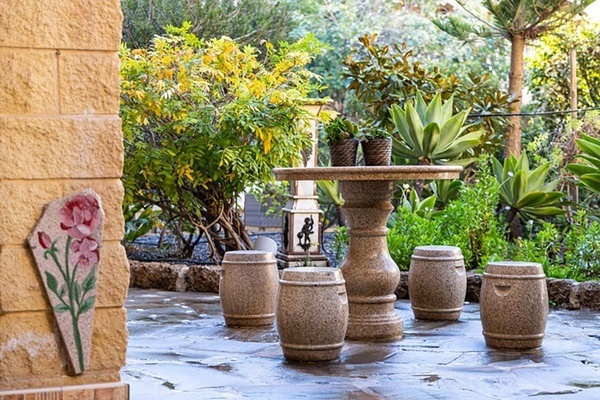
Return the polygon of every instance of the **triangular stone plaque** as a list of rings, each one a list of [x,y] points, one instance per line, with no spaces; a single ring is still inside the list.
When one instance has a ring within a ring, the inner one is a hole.
[[[79,375],[88,367],[90,353],[98,273],[104,216],[100,198],[93,190],[87,189],[51,203],[45,207],[43,215],[28,238],[45,290],[57,321],[70,363],[70,374]]]

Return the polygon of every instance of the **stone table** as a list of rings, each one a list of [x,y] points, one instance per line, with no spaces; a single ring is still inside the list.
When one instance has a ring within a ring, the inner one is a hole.
[[[340,267],[346,282],[349,304],[349,321],[346,339],[358,340],[393,339],[403,337],[403,322],[396,313],[394,309],[395,296],[394,292],[399,282],[399,269],[388,253],[386,238],[387,233],[386,222],[393,208],[390,201],[398,180],[435,179],[456,179],[463,168],[455,166],[360,166],[356,167],[277,168],[273,170],[277,180],[299,181],[306,180],[337,180],[345,203],[342,208],[346,214],[348,223],[349,245],[347,255]]]

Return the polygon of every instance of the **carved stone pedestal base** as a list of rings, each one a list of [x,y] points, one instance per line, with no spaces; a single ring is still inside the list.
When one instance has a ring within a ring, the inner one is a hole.
[[[389,215],[393,208],[389,201],[394,189],[394,181],[340,181],[340,190],[345,201],[344,208],[348,220],[349,248],[347,256],[341,267],[345,279],[349,302],[349,322],[346,338],[360,340],[401,338],[403,333],[403,323],[393,307],[396,297],[394,293],[399,281],[399,270],[395,262],[391,259],[387,247],[386,237],[388,230],[385,226]]]

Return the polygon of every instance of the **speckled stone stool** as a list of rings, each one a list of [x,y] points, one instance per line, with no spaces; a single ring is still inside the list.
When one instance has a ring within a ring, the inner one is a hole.
[[[231,251],[226,253],[223,260],[219,286],[219,291],[225,322],[229,327],[244,327],[272,325],[274,322],[279,278],[276,260],[272,252],[249,250],[251,251]]]
[[[491,347],[505,349],[528,349],[537,348],[542,345],[548,313],[548,295],[545,277],[541,264],[536,263],[511,261],[489,263],[483,276],[480,303],[481,320],[486,344]]]
[[[415,318],[427,320],[457,320],[461,314],[466,293],[467,283],[464,261],[460,248],[452,246],[420,246],[415,248],[411,260],[408,279],[409,294],[412,308]]]
[[[285,358],[292,361],[325,361],[334,360],[340,357],[348,324],[348,301],[345,286],[345,282],[339,269],[323,267],[299,267],[284,269],[280,282],[280,289],[277,302],[277,327],[280,338],[280,342]]]

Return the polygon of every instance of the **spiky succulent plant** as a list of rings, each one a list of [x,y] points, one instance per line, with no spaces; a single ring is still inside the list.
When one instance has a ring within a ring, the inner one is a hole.
[[[397,105],[392,105],[390,109],[391,117],[399,137],[394,138],[393,151],[394,157],[404,159],[413,164],[427,165],[436,164],[449,164],[465,166],[475,161],[473,157],[463,157],[470,149],[479,144],[483,131],[466,132],[471,125],[464,125],[470,109],[464,110],[453,115],[453,98],[451,97],[442,104],[442,99],[439,93],[427,105],[418,91],[414,107],[409,101],[403,109]]]
[[[567,165],[567,169],[571,172],[579,176],[580,183],[595,192],[600,193],[600,140],[584,134],[581,138],[576,140],[577,145],[583,154],[578,155],[578,158],[585,160],[589,163],[586,164],[571,164]]]

